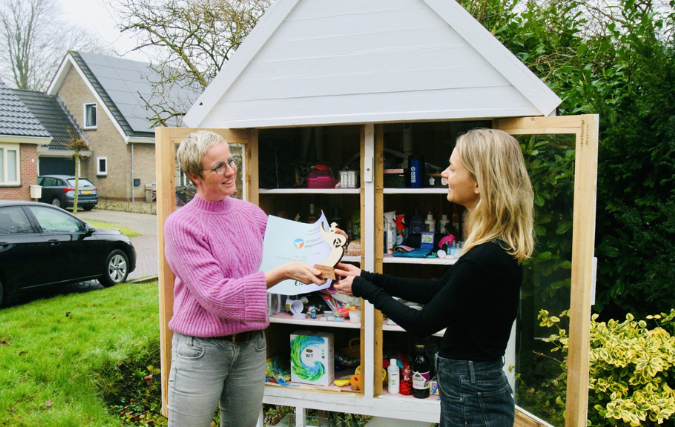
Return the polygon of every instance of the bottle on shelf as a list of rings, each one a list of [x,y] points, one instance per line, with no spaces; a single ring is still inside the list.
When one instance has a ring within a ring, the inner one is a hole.
[[[358,210],[354,210],[356,211],[353,211],[351,219],[352,219],[352,239],[356,240],[360,238],[361,230],[360,215],[360,211]]]
[[[453,206],[452,222],[453,234],[455,235],[455,239],[458,240],[462,238],[460,231],[460,225],[459,223],[460,219],[457,207],[457,205]]]
[[[431,211],[429,211],[426,219],[424,222],[424,228],[426,232],[435,232],[435,225],[436,223]]]
[[[439,221],[439,233],[447,235],[447,234],[451,234],[450,230],[448,230],[448,226],[450,222],[446,214],[442,214],[442,216],[440,220]]]
[[[399,394],[400,381],[399,372],[399,368],[397,364],[397,360],[395,358],[391,358],[390,363],[387,369],[388,383],[388,392],[391,394]]]
[[[332,208],[331,211],[331,218],[329,222],[331,225],[334,221],[338,226],[339,228],[343,228],[342,220],[341,216],[342,210],[339,208]]]
[[[413,397],[422,399],[430,397],[430,368],[423,344],[416,344],[415,349],[416,355],[413,364],[413,373],[412,377],[413,387]]]
[[[317,221],[317,217],[315,211],[315,206],[312,202],[312,204],[309,204],[309,213],[307,219],[307,223],[309,223],[311,224]]]
[[[393,249],[395,245],[396,233],[396,227],[395,223],[396,219],[396,211],[384,212],[384,243],[385,247],[384,254],[393,254]]]
[[[405,224],[405,214],[396,215],[396,242],[395,246],[403,245],[408,234],[408,230]]]
[[[424,231],[424,221],[419,213],[419,208],[415,206],[415,213],[412,218],[410,224],[409,229],[410,233],[420,233]]]

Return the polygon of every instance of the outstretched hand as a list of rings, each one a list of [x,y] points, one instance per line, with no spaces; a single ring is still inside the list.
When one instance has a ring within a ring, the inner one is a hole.
[[[321,271],[306,264],[299,262],[293,262],[286,265],[289,267],[287,278],[291,279],[307,284],[313,283],[317,285],[321,285],[325,283],[326,279],[319,277]]]
[[[333,286],[337,291],[348,296],[354,296],[352,289],[353,281],[356,276],[348,276],[346,277],[342,277],[339,281],[334,283]]]
[[[338,263],[335,269],[335,273],[340,276],[359,276],[361,273],[361,269],[351,264]]]
[[[321,285],[325,283],[326,279],[319,277],[321,271],[306,264],[299,262],[291,262],[266,272],[265,273],[265,278],[268,289],[273,286],[284,280],[289,279],[298,281],[304,284],[308,284],[313,283],[317,285]]]
[[[342,276],[340,280],[333,284],[334,288],[339,292],[348,296],[353,296],[352,286],[354,278],[361,275],[361,269],[351,264],[338,263],[335,269],[335,273],[340,276]]]

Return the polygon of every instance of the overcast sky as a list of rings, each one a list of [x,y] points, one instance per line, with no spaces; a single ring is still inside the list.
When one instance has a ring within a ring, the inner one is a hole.
[[[85,27],[92,33],[97,35],[106,42],[110,44],[117,53],[123,57],[129,59],[143,61],[150,61],[145,54],[138,52],[130,52],[136,45],[135,41],[126,33],[122,34],[116,27],[119,20],[110,6],[111,0],[60,0],[62,11],[66,17],[72,21]]]

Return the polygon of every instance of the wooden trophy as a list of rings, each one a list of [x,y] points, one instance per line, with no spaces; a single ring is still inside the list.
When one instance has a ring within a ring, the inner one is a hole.
[[[314,268],[319,269],[321,272],[318,277],[335,280],[336,276],[333,268],[340,262],[345,251],[345,247],[347,242],[347,237],[341,234],[336,233],[337,223],[333,222],[330,227],[329,231],[324,230],[322,223],[320,226],[323,239],[331,245],[331,252],[327,258],[319,264],[314,265]]]

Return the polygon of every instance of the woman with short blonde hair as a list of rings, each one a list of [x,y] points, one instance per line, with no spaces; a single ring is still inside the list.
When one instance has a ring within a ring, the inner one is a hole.
[[[178,162],[196,188],[196,195],[191,201],[170,215],[165,222],[165,257],[175,275],[173,315],[168,326],[173,331],[171,367],[168,386],[168,427],[210,427],[216,408],[220,408],[221,426],[256,427],[262,404],[265,376],[266,342],[263,330],[269,325],[266,289],[287,278],[304,283],[322,284],[326,281],[318,277],[319,270],[298,262],[286,264],[269,271],[260,271],[263,239],[268,217],[257,205],[231,197],[236,193],[237,165],[230,152],[228,144],[220,135],[205,130],[190,134],[182,141],[177,152]]]

